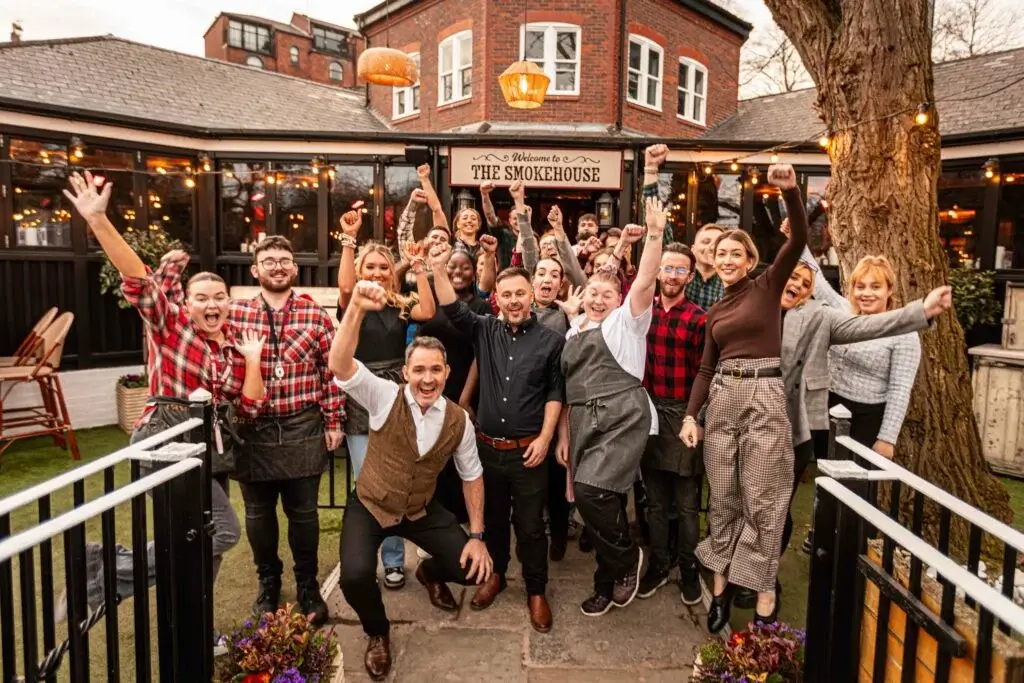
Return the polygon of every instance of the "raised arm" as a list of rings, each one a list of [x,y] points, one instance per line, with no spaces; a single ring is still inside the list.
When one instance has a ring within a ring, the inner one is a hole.
[[[587,278],[579,263],[578,259],[564,230],[563,217],[559,207],[555,205],[551,209],[548,216],[548,221],[554,233],[556,241],[556,248],[565,274],[574,286],[581,287],[586,285]]]
[[[479,239],[480,251],[477,258],[477,287],[480,292],[493,293],[497,274],[497,255],[498,241],[494,236],[484,234]]]
[[[632,318],[640,316],[652,306],[662,254],[662,239],[667,220],[667,215],[663,205],[655,198],[646,198],[646,208],[647,236],[635,278],[628,296]],[[634,230],[634,226],[628,226],[623,233],[622,241],[626,241],[628,232]]]
[[[844,313],[852,313],[852,308],[849,301],[832,287],[814,259],[809,249],[805,247],[802,259],[815,274],[813,296],[817,300],[824,304]]]
[[[411,309],[410,316],[414,321],[423,322],[431,320],[436,312],[435,298],[428,279],[424,262],[422,258],[415,258],[411,266],[416,278],[418,302]]]
[[[668,146],[663,144],[649,146],[645,151],[644,179],[642,190],[642,200],[640,204],[641,215],[640,220],[646,224],[646,199],[651,198],[659,199],[659,176],[660,168],[667,158],[669,151]],[[667,223],[663,234],[663,246],[673,241],[672,228]]]
[[[481,194],[481,205],[486,225],[489,230],[500,230],[503,226],[495,211],[491,198],[491,194],[494,189],[494,184],[488,181],[481,184],[479,189]]]
[[[357,277],[355,267],[355,254],[357,246],[357,240],[362,222],[362,212],[355,210],[346,212],[339,221],[343,232],[341,239],[342,253],[340,258],[338,279],[339,295],[339,308],[347,308],[348,304],[356,283]]]
[[[767,180],[781,190],[786,206],[790,229],[788,240],[780,249],[774,261],[765,272],[770,288],[781,296],[783,290],[793,270],[798,263],[808,241],[808,225],[802,196],[798,186],[796,173],[792,166],[787,164],[776,164],[769,167]]]
[[[428,164],[423,164],[416,169],[424,192],[427,198],[427,203],[432,212],[433,226],[442,226],[449,229],[449,223],[437,194],[430,179],[431,169]]]
[[[399,245],[415,241],[414,230],[415,223],[419,207],[427,203],[428,200],[427,195],[422,189],[416,188],[412,192],[409,200],[399,219],[396,235]]]
[[[387,294],[381,286],[375,283],[364,281],[356,284],[332,343],[329,359],[329,368],[336,378],[345,382],[354,376],[358,367],[354,356],[358,343],[362,324],[367,310],[381,311],[387,305]]]
[[[535,270],[539,259],[539,250],[536,236],[532,229],[532,209],[525,202],[525,185],[520,181],[516,181],[510,186],[509,190],[514,202],[514,216],[518,229],[518,246],[523,258],[523,264],[525,269],[532,274]]]
[[[459,300],[448,276],[447,269],[447,264],[451,254],[451,249],[449,245],[443,244],[434,247],[430,253],[430,260],[431,268],[434,273],[434,288],[438,303],[453,326],[464,334],[474,340],[477,327],[482,318],[469,309],[465,302]]]
[[[98,191],[93,175],[86,169],[84,179],[77,171],[71,175],[70,183],[75,193],[64,189],[64,194],[72,203],[79,212],[96,238],[104,252],[121,275],[128,278],[146,278],[148,273],[145,264],[118,232],[106,215],[107,206],[112,192],[112,183],[104,183],[102,191]]]
[[[889,312],[869,315],[853,316],[830,307],[821,307],[822,314],[829,316],[830,328],[830,344],[847,344],[874,339],[894,336],[916,332],[928,328],[930,320],[952,307],[951,287],[944,286],[935,289],[923,300],[914,301],[905,307]]]
[[[343,400],[340,390],[334,382],[329,366],[330,352],[334,334],[334,326],[327,312],[322,307],[318,309],[320,331],[317,337],[317,368],[323,387],[323,395],[320,401],[321,411],[323,418],[325,433],[337,433],[337,443],[328,445],[328,450],[334,451],[340,443],[341,431],[343,420]]]

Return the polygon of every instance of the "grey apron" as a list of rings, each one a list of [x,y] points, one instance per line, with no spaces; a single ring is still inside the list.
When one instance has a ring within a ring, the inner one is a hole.
[[[344,433],[352,435],[365,435],[369,433],[369,423],[368,414],[364,407],[350,397],[346,397],[345,407],[346,417],[344,425]],[[405,381],[402,376],[401,369],[404,363],[404,358],[394,360],[364,363],[368,370],[376,376],[402,385]]]
[[[686,400],[660,399],[654,396],[653,400],[659,421],[659,433],[649,437],[643,459],[643,466],[658,470],[667,471],[685,477],[700,476],[703,472],[703,460],[699,448],[693,449],[686,446],[679,437],[687,405]]]
[[[130,442],[135,443],[183,422],[191,418],[188,401],[165,396],[155,396],[148,399],[147,404],[153,408],[132,432]],[[233,473],[239,443],[239,439],[231,424],[234,418],[234,406],[229,403],[220,403],[217,407],[217,418],[220,422],[221,428],[223,452],[219,453],[217,447],[213,449],[212,469],[211,474],[215,476]],[[140,461],[140,468],[148,472],[159,469],[169,463],[161,463]],[[193,442],[191,431],[170,440],[176,442],[189,443]]]
[[[651,426],[651,411],[647,394],[640,380],[626,372],[615,359],[607,345],[600,328],[582,332],[566,342],[561,359],[565,377],[567,402],[569,406],[570,454],[574,481],[620,493],[629,492],[635,480]]]
[[[321,475],[327,467],[328,459],[321,408],[317,404],[293,415],[282,417],[236,418],[237,431],[243,443],[235,459],[235,467],[232,478],[244,483],[288,480]]]

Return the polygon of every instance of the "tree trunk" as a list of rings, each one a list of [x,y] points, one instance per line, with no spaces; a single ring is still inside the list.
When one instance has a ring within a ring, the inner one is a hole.
[[[926,126],[916,126],[913,119],[919,104],[933,101],[929,0],[765,0],[778,25],[790,37],[818,87],[817,107],[827,129],[836,131],[828,148],[832,169],[828,192],[830,203],[830,231],[845,279],[862,256],[884,254],[894,266],[898,300],[905,304],[948,282],[948,261],[938,237],[937,181],[941,168],[937,111]],[[921,334],[922,356],[910,406],[895,453],[899,462],[927,480],[1004,521],[1013,518],[1006,489],[992,474],[983,456],[972,404],[972,386],[961,327],[954,314],[940,315],[933,329]],[[962,547],[964,527],[954,530],[955,545]]]

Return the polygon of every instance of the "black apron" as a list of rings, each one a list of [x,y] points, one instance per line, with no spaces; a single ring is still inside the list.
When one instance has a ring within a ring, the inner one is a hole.
[[[244,483],[288,480],[321,475],[327,467],[328,459],[321,408],[315,405],[293,415],[281,417],[235,418],[235,422],[242,445],[237,454],[232,478]]]
[[[187,400],[164,396],[155,396],[147,399],[147,413],[131,434],[130,442],[135,443],[186,421],[191,417],[189,410],[190,404]],[[217,407],[216,415],[220,425],[222,449],[218,449],[215,439],[213,451],[212,476],[227,475],[233,472],[239,444],[238,436],[232,425],[235,409],[231,403],[220,403]],[[149,471],[159,469],[167,464],[140,460],[140,468]],[[173,442],[193,443],[192,432],[187,432],[174,438]]]
[[[654,396],[653,401],[658,416],[659,426],[659,434],[649,436],[643,459],[643,466],[658,470],[670,472],[685,477],[699,476],[703,474],[703,459],[699,448],[688,448],[679,437],[687,405],[686,400],[660,399]]]

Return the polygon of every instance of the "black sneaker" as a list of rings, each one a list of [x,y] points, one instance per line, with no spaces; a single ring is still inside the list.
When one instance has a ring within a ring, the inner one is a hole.
[[[633,568],[622,578],[616,581],[613,588],[613,602],[616,607],[624,608],[630,604],[636,596],[639,589],[639,574],[643,564],[643,550],[638,548],[638,558],[637,565]]]
[[[298,599],[299,607],[303,613],[309,617],[311,625],[318,627],[326,623],[329,615],[327,606],[320,593],[319,584],[315,581],[311,581],[302,583],[298,588]]]
[[[693,605],[700,604],[702,600],[702,588],[699,571],[696,567],[681,569],[681,576],[679,584],[680,588],[680,597],[682,602],[687,605]]]
[[[596,593],[582,603],[581,610],[584,615],[593,617],[605,615],[610,610],[613,605],[611,597]]]
[[[253,606],[253,610],[257,617],[269,612],[272,613],[277,611],[280,602],[281,588],[281,581],[280,577],[272,577],[260,579],[258,596]]]
[[[650,566],[641,580],[637,593],[637,598],[646,599],[653,596],[659,588],[668,584],[668,572],[659,571]]]

